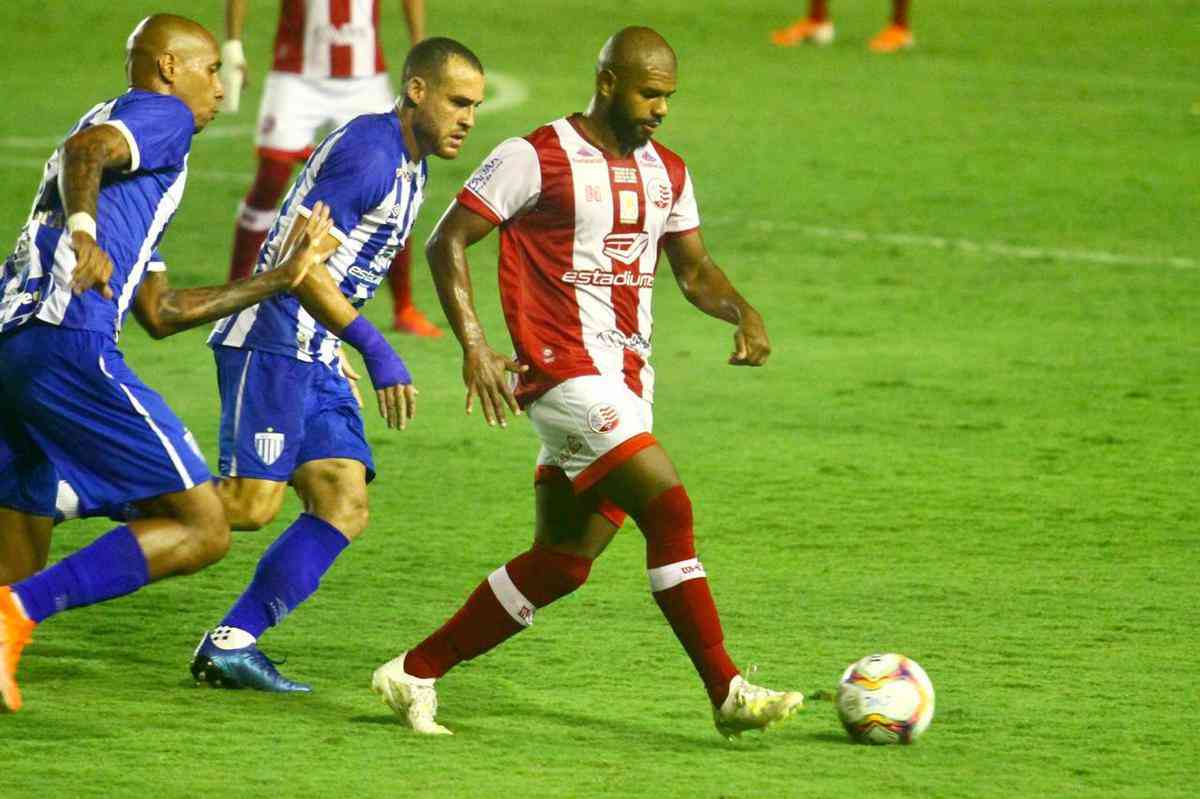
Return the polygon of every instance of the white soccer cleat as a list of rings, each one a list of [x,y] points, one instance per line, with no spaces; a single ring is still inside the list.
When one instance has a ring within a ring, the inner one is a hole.
[[[731,680],[729,693],[724,703],[713,711],[714,723],[719,734],[728,739],[738,736],[748,730],[763,730],[771,724],[787,719],[802,707],[804,697],[802,693],[777,691],[754,685],[745,680],[740,674]],[[753,673],[753,667],[748,673]]]
[[[428,735],[453,735],[450,730],[436,722],[438,702],[434,678],[417,678],[404,671],[404,663],[407,651],[376,669],[373,674],[372,689],[395,713],[417,733]]]

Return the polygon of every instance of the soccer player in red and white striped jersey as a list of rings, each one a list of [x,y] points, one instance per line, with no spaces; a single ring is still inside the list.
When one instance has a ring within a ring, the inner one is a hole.
[[[230,268],[230,279],[241,279],[251,272],[295,165],[307,159],[322,127],[337,127],[362,114],[387,112],[395,102],[380,39],[380,0],[282,0],[276,34],[272,67],[265,80],[256,136],[258,166],[254,182],[239,208]],[[434,337],[442,333],[411,301],[411,250],[406,247],[397,253],[388,277],[393,297],[394,327],[403,332]],[[229,85],[226,110],[237,111],[237,92],[246,76],[246,61],[241,43],[247,0],[226,0],[226,41],[222,47],[223,77]],[[401,0],[412,45],[424,39],[425,16],[424,0]]]
[[[711,700],[717,730],[728,737],[784,719],[802,705],[801,693],[772,691],[746,682],[725,650],[720,622],[694,542],[692,505],[673,464],[652,433],[651,300],[660,245],[685,296],[702,311],[736,326],[730,365],[762,366],[771,351],[761,315],[735,290],[704,246],[690,174],[680,157],[651,138],[665,119],[676,84],[676,55],[659,33],[636,26],[614,34],[601,51],[589,111],[556,120],[523,137],[502,142],[469,180],[435,230],[427,249],[442,305],[463,349],[468,412],[477,398],[489,425],[506,425],[506,410],[529,415],[542,443],[535,474],[536,528],[532,547],[493,571],[452,618],[418,645],[376,670],[372,686],[416,732],[448,734],[437,721],[434,682],[458,663],[480,655],[529,626],[537,611],[584,585],[591,567],[629,514],[645,536],[650,591],[695,666]],[[517,355],[508,359],[489,346],[473,304],[466,249],[499,226],[501,303]],[[515,392],[509,385],[509,372],[517,376]]]

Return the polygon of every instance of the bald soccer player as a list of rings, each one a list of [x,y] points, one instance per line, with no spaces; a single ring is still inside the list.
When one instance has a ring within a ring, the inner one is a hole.
[[[434,683],[458,663],[479,656],[531,625],[536,612],[584,585],[594,559],[602,553],[629,514],[645,536],[648,577],[653,597],[695,666],[710,699],[718,733],[728,737],[787,718],[803,704],[801,693],[773,691],[748,683],[726,651],[717,611],[693,542],[693,507],[670,458],[651,432],[654,372],[649,364],[652,321],[650,304],[660,246],[666,253],[683,294],[700,310],[735,326],[731,366],[762,366],[771,352],[762,317],[738,294],[703,245],[691,179],[681,157],[651,139],[663,122],[676,87],[676,54],[655,31],[637,26],[619,31],[601,49],[589,111],[553,121],[526,136],[502,142],[468,181],[432,235],[426,250],[443,307],[463,350],[468,413],[477,398],[488,424],[506,426],[506,409],[528,415],[541,441],[534,480],[536,517],[533,546],[491,573],[452,618],[420,644],[375,670],[372,687],[417,733],[448,734],[435,718],[438,703]],[[466,249],[500,226],[500,297],[516,354],[513,361],[490,347],[473,304]],[[517,376],[515,394],[509,384],[510,372]]]
[[[192,573],[222,558],[229,545],[229,526],[206,465],[189,431],[159,396],[131,372],[115,342],[131,305],[140,323],[157,338],[225,316],[302,283],[310,267],[329,253],[321,245],[332,225],[325,205],[314,211],[285,268],[234,285],[180,290],[170,289],[157,247],[183,195],[192,136],[212,121],[223,95],[216,41],[201,25],[179,16],[154,15],[140,22],[127,41],[126,69],[130,90],[87,111],[47,163],[29,218],[4,266],[0,312],[0,464],[0,551],[6,561],[44,560],[51,532],[59,479],[69,479],[85,504],[94,507],[139,503],[149,511],[141,518],[117,527],[53,566],[0,589],[0,711],[15,712],[23,704],[16,680],[16,664],[36,625],[59,612],[116,598],[168,576]]]

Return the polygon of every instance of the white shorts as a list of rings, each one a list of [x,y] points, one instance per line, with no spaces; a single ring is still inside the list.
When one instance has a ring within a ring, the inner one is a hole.
[[[271,71],[266,77],[260,110],[255,144],[261,150],[273,150],[289,154],[301,153],[317,142],[318,133],[324,128],[335,128],[362,114],[385,112],[394,106],[395,98],[387,73],[359,78],[306,78],[298,74]]]
[[[582,376],[562,382],[530,404],[526,412],[542,443],[537,462],[539,472],[547,468],[561,469],[571,481],[577,494],[588,490],[616,467],[641,450],[656,443],[652,435],[653,416],[651,403],[635,395],[618,376]]]

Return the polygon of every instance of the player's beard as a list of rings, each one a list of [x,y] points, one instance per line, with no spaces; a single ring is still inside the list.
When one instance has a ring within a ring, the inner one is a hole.
[[[619,142],[623,145],[633,149],[642,145],[649,141],[650,137],[643,132],[641,126],[645,120],[638,120],[632,117],[620,102],[614,102],[609,109],[608,121]]]

